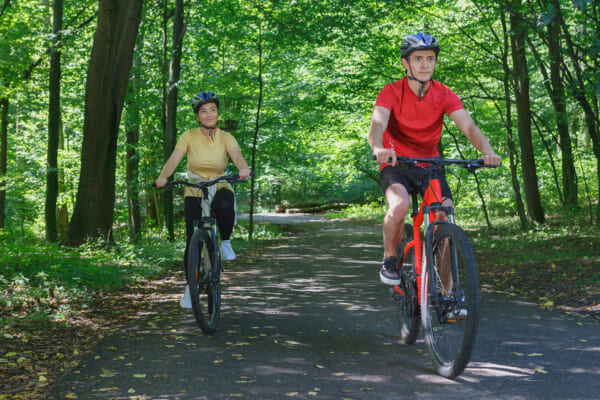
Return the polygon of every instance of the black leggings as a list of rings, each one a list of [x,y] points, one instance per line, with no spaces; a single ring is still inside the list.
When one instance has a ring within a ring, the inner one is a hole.
[[[216,192],[211,204],[211,211],[215,216],[217,220],[217,226],[221,240],[229,240],[232,232],[235,220],[234,199],[234,193],[228,189],[221,189]],[[186,271],[186,280],[187,278],[187,263],[189,243],[194,232],[194,227],[193,222],[202,216],[201,204],[198,198],[194,197],[185,197],[184,208],[186,231],[186,246],[184,254],[184,271]]]

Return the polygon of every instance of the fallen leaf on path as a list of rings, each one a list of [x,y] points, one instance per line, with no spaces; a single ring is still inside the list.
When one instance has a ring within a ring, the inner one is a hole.
[[[104,369],[102,369],[102,374],[101,372],[100,377],[106,378],[110,378],[115,376],[118,373],[115,371]]]
[[[104,392],[117,391],[120,389],[117,387],[109,387],[105,388],[101,388],[97,390],[100,392]]]

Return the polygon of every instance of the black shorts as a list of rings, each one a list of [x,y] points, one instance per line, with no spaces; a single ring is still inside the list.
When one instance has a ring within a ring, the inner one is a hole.
[[[421,196],[424,194],[429,182],[429,177],[428,170],[422,167],[402,167],[399,165],[394,166],[387,166],[381,171],[380,175],[381,187],[384,194],[389,186],[395,183],[399,183],[406,187],[407,191],[410,193],[413,188],[418,190]],[[452,193],[443,173],[439,177],[442,193],[442,197],[452,199]]]

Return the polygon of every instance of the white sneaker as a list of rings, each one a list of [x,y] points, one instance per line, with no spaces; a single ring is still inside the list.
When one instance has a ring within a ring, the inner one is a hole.
[[[180,307],[183,308],[191,309],[192,307],[190,293],[189,289],[189,285],[186,285],[186,287],[184,295],[181,299],[180,302]]]
[[[221,255],[221,259],[227,261],[235,260],[236,259],[236,255],[232,248],[230,241],[231,240],[224,240],[221,245],[220,250]]]
[[[447,320],[450,320],[450,322],[458,320],[463,320],[467,319],[468,315],[468,313],[467,309],[459,309],[461,310],[457,313],[453,311],[449,312],[447,315]]]

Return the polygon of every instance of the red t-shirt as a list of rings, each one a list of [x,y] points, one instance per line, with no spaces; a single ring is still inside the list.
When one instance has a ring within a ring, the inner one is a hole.
[[[443,116],[463,108],[463,104],[458,96],[446,86],[436,81],[432,81],[427,92],[419,102],[418,96],[409,88],[407,77],[403,79],[387,84],[378,95],[375,105],[384,107],[391,111],[388,125],[383,135],[383,142],[384,148],[393,149],[397,155],[408,157],[433,157],[438,156],[437,145],[440,139],[443,126]]]

